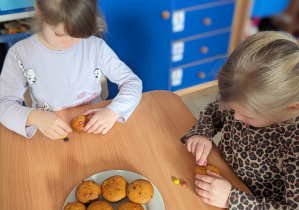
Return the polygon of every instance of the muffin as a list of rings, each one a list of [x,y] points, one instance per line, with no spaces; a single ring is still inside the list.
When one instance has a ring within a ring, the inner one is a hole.
[[[98,199],[101,194],[101,188],[98,183],[97,183],[93,180],[88,180],[86,181],[82,181],[77,187],[75,192],[75,196],[78,201],[84,204],[87,204],[94,201]]]
[[[68,203],[64,208],[64,210],[86,210],[86,209],[85,205],[79,202],[70,202],[72,203]]]
[[[84,127],[87,123],[89,120],[86,116],[82,115],[80,116],[78,116],[71,119],[71,125],[74,131],[79,132],[84,132],[83,127],[84,129]]]
[[[126,197],[126,191],[128,184],[125,178],[121,176],[117,175],[116,176],[112,176],[103,181],[101,188],[102,188],[102,196],[108,201],[113,202],[117,202],[121,200]]]
[[[113,210],[113,208],[111,204],[105,201],[101,201],[99,200],[94,202],[93,202],[88,206],[87,210]]]
[[[207,175],[207,170],[211,170],[210,171],[215,173],[219,175],[220,175],[220,172],[217,167],[211,164],[207,164],[206,166],[197,166],[195,170],[195,174],[198,175]]]
[[[144,179],[137,179],[133,181],[128,185],[127,192],[128,199],[133,202],[140,204],[145,204],[149,202],[153,196],[154,190],[152,184],[148,181]]]
[[[126,202],[122,204],[118,207],[118,209],[116,210],[144,210],[144,208],[139,204],[132,202]]]

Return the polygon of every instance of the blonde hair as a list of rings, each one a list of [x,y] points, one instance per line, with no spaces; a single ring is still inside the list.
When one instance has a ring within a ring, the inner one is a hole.
[[[233,102],[237,102],[242,104],[249,110],[276,122],[294,117],[298,114],[298,111],[288,109],[291,104],[299,101],[299,48],[295,38],[289,34],[282,32],[266,31],[256,33],[248,38],[238,46],[230,56],[217,75],[218,79],[219,98],[222,103]]]
[[[100,6],[97,0],[35,0],[35,9],[36,13],[31,24],[32,29],[36,31],[41,31],[43,27],[43,23],[46,23],[52,26],[56,26],[61,23],[63,23],[65,27],[65,31],[69,36],[79,38],[87,38],[93,35],[100,37],[102,37],[103,33],[107,31],[106,22],[103,13],[99,10]]]

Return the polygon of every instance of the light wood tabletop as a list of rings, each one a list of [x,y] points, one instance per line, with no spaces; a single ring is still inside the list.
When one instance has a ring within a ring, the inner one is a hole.
[[[17,210],[21,209],[32,210],[55,210],[62,209],[65,201],[70,192],[83,180],[91,175],[109,170],[125,170],[137,173],[149,179],[157,188],[163,198],[165,210],[173,210],[218,209],[202,202],[195,193],[194,172],[196,165],[194,156],[188,152],[185,146],[181,143],[180,138],[196,123],[196,119],[178,95],[165,91],[153,91],[144,93],[141,101],[126,123],[116,123],[112,129],[105,135],[73,132],[68,136],[70,140],[66,143],[62,140],[52,140],[44,136],[38,131],[32,139],[27,139],[9,130],[0,123],[0,210]],[[232,185],[244,191],[249,192],[245,185],[234,173],[221,156],[215,144],[208,158],[208,162],[217,166],[223,177],[230,181]],[[97,107],[105,107],[110,101],[96,103],[68,109],[56,112],[65,122],[70,122],[72,117],[80,115],[89,109]],[[180,184],[176,185],[172,182],[174,177],[187,182],[188,186],[184,188]]]

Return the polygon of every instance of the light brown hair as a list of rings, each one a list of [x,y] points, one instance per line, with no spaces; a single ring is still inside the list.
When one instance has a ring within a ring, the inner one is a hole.
[[[35,9],[36,13],[33,18],[32,25],[33,30],[38,31],[42,30],[43,24],[44,22],[52,26],[56,26],[61,23],[63,23],[65,27],[65,31],[69,36],[79,38],[87,38],[93,35],[100,37],[102,37],[103,32],[106,32],[106,23],[103,14],[100,9],[100,6],[97,0],[35,0]]]
[[[295,38],[288,34],[283,32],[265,31],[252,35],[239,45],[230,56],[217,75],[218,79],[219,97],[221,103],[225,105],[228,102],[236,102],[242,104],[249,110],[277,122],[297,116],[299,111],[287,109],[291,104],[299,101],[299,48]]]

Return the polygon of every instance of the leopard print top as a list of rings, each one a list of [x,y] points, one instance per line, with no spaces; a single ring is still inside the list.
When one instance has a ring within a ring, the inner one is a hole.
[[[253,195],[245,193],[234,187],[232,187],[229,199],[229,209],[299,209],[299,115],[294,122],[287,121],[281,124],[276,124],[262,128],[255,128],[234,119],[234,110],[220,110],[220,105],[217,100],[207,106],[203,112],[201,112],[198,121],[182,139],[182,143],[186,144],[188,138],[194,135],[202,135],[211,139],[218,132],[222,131],[222,137],[218,147],[220,152],[232,168],[239,178],[241,178],[250,190]]]

